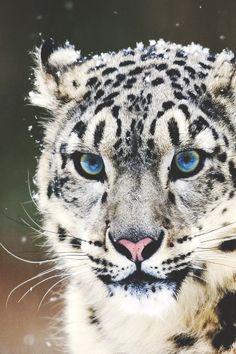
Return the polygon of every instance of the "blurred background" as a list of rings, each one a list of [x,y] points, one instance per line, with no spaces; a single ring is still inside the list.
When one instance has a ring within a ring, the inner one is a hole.
[[[31,87],[30,81],[32,61],[30,51],[44,39],[52,36],[63,43],[67,39],[85,54],[131,47],[142,41],[147,44],[149,39],[163,39],[185,44],[195,41],[218,52],[226,47],[236,51],[236,0],[54,0],[30,0],[8,1],[0,0],[0,151],[0,242],[16,256],[31,260],[41,260],[45,259],[44,248],[38,247],[42,240],[30,226],[37,227],[31,218],[40,223],[40,219],[30,197],[30,190],[34,189],[33,178],[39,152],[38,145],[43,135],[40,120],[44,113],[29,105],[25,99]],[[59,278],[50,279],[32,288],[36,284],[47,277],[41,276],[23,285],[12,293],[6,309],[7,296],[17,285],[49,268],[45,265],[27,263],[13,257],[0,246],[0,354],[54,354],[58,352],[48,337],[50,320],[61,308],[62,304],[53,290],[47,296],[39,311],[36,310],[45,293]],[[59,291],[60,286],[53,289]],[[25,221],[29,226],[25,226]]]

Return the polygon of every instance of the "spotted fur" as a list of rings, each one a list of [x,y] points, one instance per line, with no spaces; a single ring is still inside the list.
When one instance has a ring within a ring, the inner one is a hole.
[[[235,283],[236,249],[235,225],[236,155],[235,132],[236,127],[235,90],[235,58],[232,52],[225,50],[215,55],[198,45],[181,46],[161,40],[146,47],[139,43],[135,49],[84,57],[70,45],[59,46],[52,40],[47,40],[36,53],[35,88],[30,94],[31,103],[46,109],[51,117],[45,124],[44,146],[37,171],[37,180],[39,192],[39,207],[44,218],[45,233],[62,266],[70,277],[66,292],[63,322],[65,350],[72,354],[144,354],[185,354],[236,353],[236,287]],[[187,149],[203,150],[206,157],[199,172],[188,178],[179,177],[173,166],[173,158],[177,153]],[[98,180],[87,178],[78,172],[75,165],[81,153],[90,153],[102,156],[106,173]],[[146,259],[140,264],[133,263],[125,251],[116,247],[117,239],[131,239],[136,242],[143,237],[148,237],[155,241],[155,248],[145,247]]]

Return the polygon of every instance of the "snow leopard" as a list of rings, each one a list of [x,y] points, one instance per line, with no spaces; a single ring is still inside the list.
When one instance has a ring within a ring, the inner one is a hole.
[[[198,44],[181,45],[161,40],[151,40],[148,45],[137,43],[135,47],[107,53],[84,55],[68,42],[60,44],[50,37],[35,52],[34,85],[29,97],[32,104],[46,110],[48,118],[43,120],[44,130],[43,146],[36,174],[39,207],[47,240],[67,283],[64,293],[64,308],[61,320],[62,342],[58,349],[70,354],[192,354],[236,353],[236,233],[236,90],[235,57],[232,51],[226,49],[216,54]]]

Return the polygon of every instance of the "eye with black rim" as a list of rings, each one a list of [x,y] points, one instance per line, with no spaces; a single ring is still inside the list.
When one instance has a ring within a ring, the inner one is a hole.
[[[197,174],[203,167],[205,162],[206,157],[206,153],[204,151],[200,150],[186,150],[176,154],[173,159],[170,172],[171,176],[172,179],[175,180],[181,178],[187,178]]]
[[[105,178],[105,169],[103,159],[98,155],[87,153],[74,152],[71,156],[76,170],[81,176],[87,179],[101,181],[103,182]]]

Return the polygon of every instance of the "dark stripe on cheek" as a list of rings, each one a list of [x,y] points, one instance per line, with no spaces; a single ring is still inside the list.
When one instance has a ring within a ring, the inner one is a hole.
[[[98,147],[98,146],[101,141],[103,137],[104,129],[105,125],[105,121],[101,121],[100,124],[99,122],[95,129],[94,138],[94,146],[97,147]]]
[[[171,118],[168,123],[168,127],[170,138],[174,146],[178,146],[180,144],[179,133],[178,125],[174,118]]]

